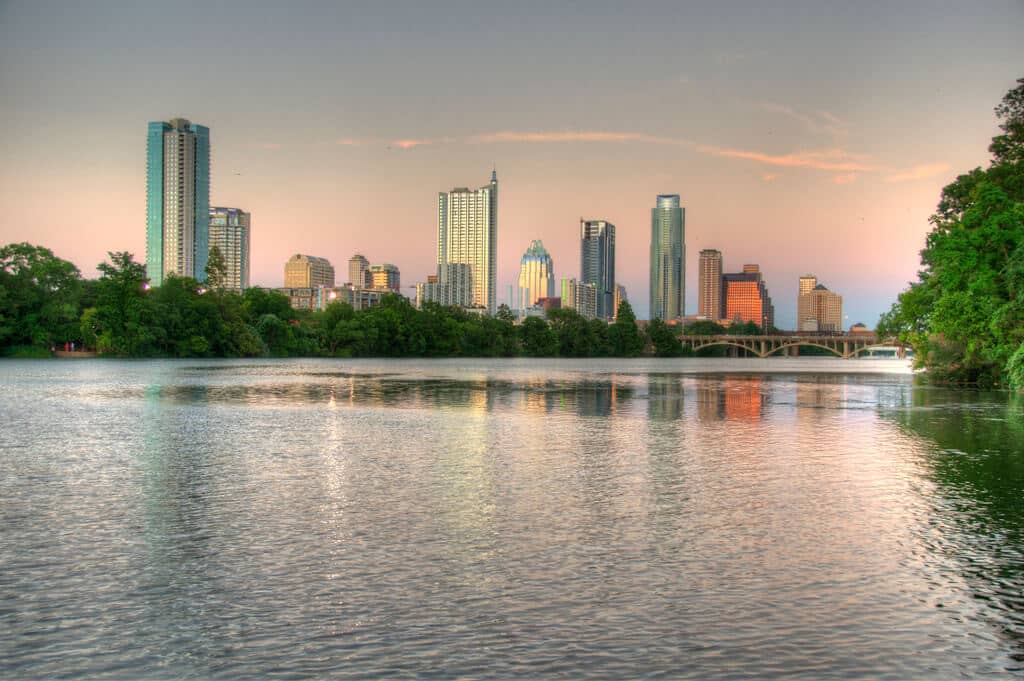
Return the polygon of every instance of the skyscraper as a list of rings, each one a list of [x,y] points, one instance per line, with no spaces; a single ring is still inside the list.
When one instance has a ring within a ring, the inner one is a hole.
[[[300,254],[295,254],[285,263],[284,284],[285,288],[298,288],[335,287],[335,275],[334,268],[327,259],[319,257]]]
[[[656,206],[652,210],[652,224],[650,250],[650,319],[681,320],[684,314],[685,248],[685,208],[681,207],[679,195],[657,195]]]
[[[215,247],[219,250],[224,260],[225,268],[224,288],[238,291],[242,291],[250,286],[251,222],[250,214],[237,208],[219,207],[211,207],[209,213],[209,245],[211,250]]]
[[[797,315],[797,331],[819,331],[836,333],[842,331],[842,296],[830,291],[823,285],[817,283],[817,279],[812,275],[805,275],[799,279],[800,291],[798,296]]]
[[[146,269],[151,285],[160,286],[166,275],[172,274],[204,280],[209,246],[209,220],[210,150],[209,129],[182,118],[176,118],[166,122],[152,122],[148,123],[147,150]]]
[[[581,219],[580,225],[581,243],[581,267],[580,274],[582,283],[594,283],[596,291],[596,316],[603,319],[611,319],[615,314],[614,304],[615,292],[615,225],[603,220],[585,221]]]
[[[367,273],[369,269],[369,261],[363,255],[356,253],[348,260],[348,283],[357,289],[368,288],[368,280]]]
[[[728,273],[722,275],[722,298],[723,318],[735,322],[753,322],[767,331],[774,325],[774,310],[764,281],[757,265],[744,265],[742,273]]]
[[[519,290],[519,305],[524,309],[534,306],[539,298],[549,298],[554,296],[553,262],[551,256],[544,247],[541,240],[533,240],[521,260],[518,286]]]
[[[617,319],[618,311],[622,303],[628,301],[627,292],[624,286],[620,284],[616,284],[613,308],[614,312],[613,319]]]
[[[722,318],[721,300],[723,261],[721,251],[706,248],[700,252],[699,262],[698,315],[706,319],[713,320]]]
[[[560,306],[564,309],[573,309],[585,318],[591,319],[596,317],[596,295],[597,289],[595,284],[587,282],[581,282],[575,279],[563,278],[561,282],[561,297]]]
[[[492,316],[496,311],[496,266],[498,180],[493,170],[490,182],[476,190],[456,188],[449,192],[440,192],[438,202],[438,234],[437,255],[439,284],[449,285],[450,292],[459,297],[451,304],[485,308]],[[464,268],[450,268],[449,265],[468,265],[468,287],[463,280]],[[458,273],[459,281],[448,282],[453,273]]]
[[[400,291],[400,273],[399,268],[394,265],[389,263],[369,266],[368,274],[371,289],[388,289],[396,293]]]

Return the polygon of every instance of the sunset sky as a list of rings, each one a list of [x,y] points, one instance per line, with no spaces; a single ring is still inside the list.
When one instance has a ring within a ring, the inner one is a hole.
[[[348,258],[355,252],[399,266],[405,287],[434,271],[437,192],[457,186],[481,186],[495,166],[500,180],[498,266],[500,303],[531,239],[542,239],[554,258],[556,277],[579,276],[579,217],[611,220],[617,227],[617,273],[641,319],[647,317],[650,210],[659,193],[679,193],[686,208],[687,314],[696,312],[696,262],[702,247],[722,250],[727,272],[759,262],[775,304],[778,326],[794,327],[798,275],[810,273],[844,297],[846,321],[873,324],[913,275],[939,192],[956,174],[988,162],[987,144],[997,128],[992,109],[1024,72],[1024,2],[789,2],[770,9],[757,3],[437,2],[311,3],[0,2],[0,242],[27,241],[48,247],[92,276],[108,250],[128,250],[144,261],[146,123],[181,116],[211,128],[212,202],[252,212],[253,284],[281,286],[285,259],[298,252],[330,258],[343,282]]]

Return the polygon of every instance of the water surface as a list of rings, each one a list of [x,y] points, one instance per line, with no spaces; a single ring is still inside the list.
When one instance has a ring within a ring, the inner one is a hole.
[[[478,361],[7,361],[0,366],[0,675],[13,678],[406,677],[928,678],[1020,674],[1024,656],[1024,404],[1009,394],[957,392],[914,385],[904,363],[864,360]]]

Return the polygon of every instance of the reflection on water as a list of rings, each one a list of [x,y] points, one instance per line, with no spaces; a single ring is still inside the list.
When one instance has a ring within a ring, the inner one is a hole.
[[[1008,394],[918,389],[882,413],[927,444],[919,462],[924,476],[936,485],[938,493],[933,500],[926,538],[929,550],[951,562],[963,576],[973,598],[983,604],[994,630],[1002,634],[1014,660],[1024,664],[1024,399]]]
[[[643,360],[604,362],[0,362],[0,465],[0,673],[5,677],[471,677],[940,678],[1020,672],[1024,658],[1024,404],[1007,396],[914,387],[901,364],[879,362]]]

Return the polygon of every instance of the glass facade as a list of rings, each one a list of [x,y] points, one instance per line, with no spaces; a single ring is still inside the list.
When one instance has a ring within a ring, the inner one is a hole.
[[[540,240],[533,240],[521,259],[519,279],[519,309],[524,310],[537,304],[538,300],[542,298],[550,298],[554,296],[554,286],[553,263],[552,259]]]
[[[774,309],[761,273],[756,269],[748,270],[746,265],[744,273],[731,273],[722,275],[722,301],[724,319],[733,322],[753,322],[767,330],[774,325]]]
[[[650,254],[650,319],[681,320],[684,314],[685,252],[685,209],[680,206],[680,197],[676,195],[659,195],[651,214],[652,218]]]
[[[147,129],[146,268],[151,285],[161,285],[167,273],[204,280],[209,248],[209,211],[210,149],[209,129],[179,118],[168,121],[150,122]]]
[[[612,319],[615,314],[615,226],[607,221],[599,220],[585,221],[581,219],[581,282],[594,284],[596,291],[596,316],[603,319]]]

